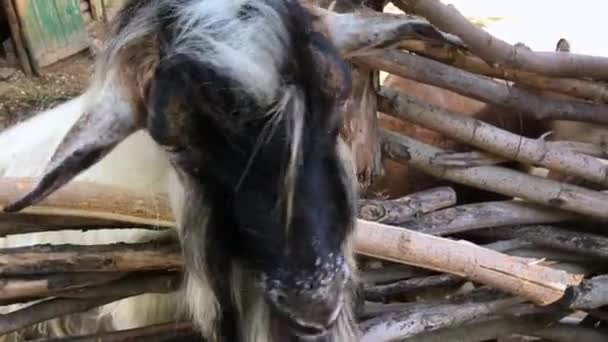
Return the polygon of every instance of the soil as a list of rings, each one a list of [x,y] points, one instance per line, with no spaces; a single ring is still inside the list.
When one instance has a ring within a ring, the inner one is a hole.
[[[16,68],[0,67],[0,129],[13,125],[41,111],[52,107],[82,93],[87,85],[91,74],[92,60],[89,55],[83,53],[60,62],[42,71],[42,75],[38,77],[34,76],[27,76]]]

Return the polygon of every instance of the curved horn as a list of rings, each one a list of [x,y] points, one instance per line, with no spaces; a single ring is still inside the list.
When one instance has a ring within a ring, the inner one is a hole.
[[[330,38],[334,44],[345,57],[360,53],[364,50],[388,46],[407,39],[415,39],[435,41],[463,47],[465,46],[458,37],[440,31],[423,18],[404,14],[392,14],[369,11],[363,11],[356,13],[336,13],[316,6],[312,11],[324,21]]]
[[[107,83],[104,87],[83,95],[87,97],[83,113],[62,140],[48,164],[43,176],[35,188],[20,199],[4,207],[4,212],[16,212],[39,202],[75,177],[81,172],[92,166],[103,158],[119,143],[138,129],[136,117],[131,108],[131,104],[125,97],[116,85],[112,83]]]

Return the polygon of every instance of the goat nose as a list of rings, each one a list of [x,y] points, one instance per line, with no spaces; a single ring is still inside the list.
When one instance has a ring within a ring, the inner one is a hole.
[[[338,292],[331,295],[323,295],[307,293],[300,293],[285,296],[285,305],[292,314],[293,317],[301,321],[305,325],[316,326],[320,328],[326,329],[332,326],[336,319],[341,308],[341,297]]]
[[[312,328],[319,330],[326,330],[333,326],[337,319],[342,307],[342,291],[344,286],[343,282],[338,281],[334,281],[329,284],[317,287],[287,291],[281,291],[275,298],[274,302],[276,308],[293,321],[300,326]]]

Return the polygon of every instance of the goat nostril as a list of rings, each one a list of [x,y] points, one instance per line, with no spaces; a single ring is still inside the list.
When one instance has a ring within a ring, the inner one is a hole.
[[[287,305],[287,299],[286,295],[282,294],[277,294],[276,299],[277,304],[282,306]]]

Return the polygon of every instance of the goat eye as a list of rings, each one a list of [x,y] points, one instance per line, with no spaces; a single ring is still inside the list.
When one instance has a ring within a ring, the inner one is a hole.
[[[184,147],[179,145],[161,145],[161,146],[166,152],[173,153],[178,153],[184,151]]]

